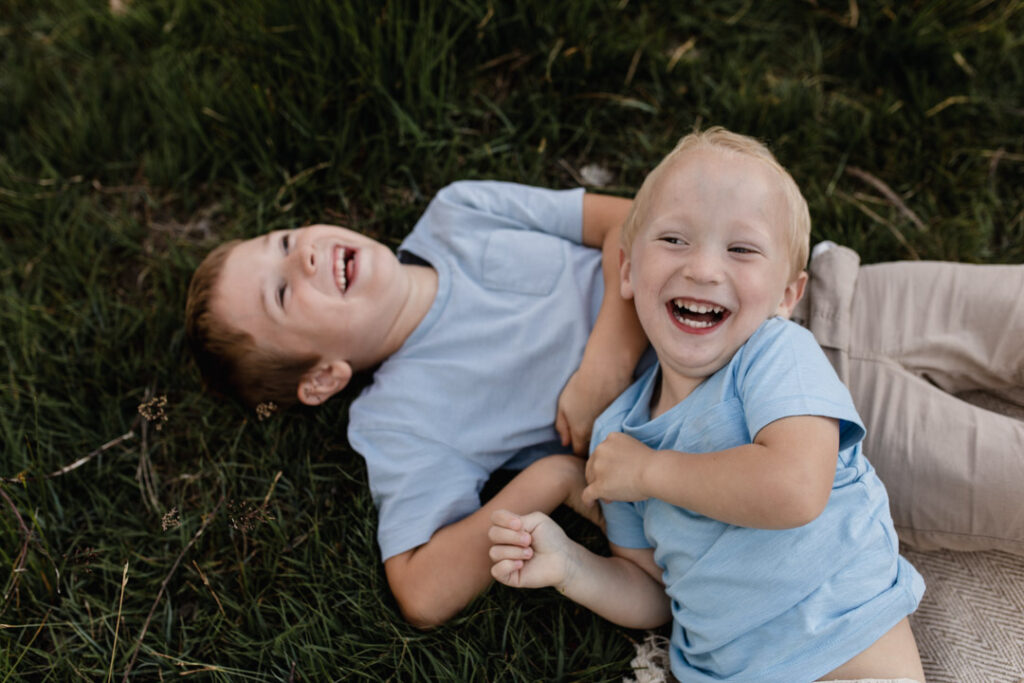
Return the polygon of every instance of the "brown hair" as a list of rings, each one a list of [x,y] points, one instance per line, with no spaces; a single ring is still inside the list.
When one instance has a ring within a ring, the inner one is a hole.
[[[752,137],[732,132],[720,126],[715,126],[702,131],[696,131],[683,137],[669,154],[646,177],[635,197],[632,207],[621,232],[621,242],[624,250],[628,252],[645,219],[652,189],[660,175],[685,152],[698,148],[711,148],[744,155],[763,161],[781,177],[788,208],[787,233],[791,266],[791,277],[796,277],[805,267],[808,261],[811,224],[807,203],[795,181],[765,145]]]
[[[261,403],[273,402],[281,409],[296,402],[299,384],[304,375],[321,360],[315,355],[294,356],[261,347],[251,334],[229,325],[214,315],[211,305],[225,260],[240,240],[233,240],[220,245],[208,254],[196,269],[189,286],[185,314],[185,326],[188,343],[207,387],[217,393],[234,396],[253,409]]]

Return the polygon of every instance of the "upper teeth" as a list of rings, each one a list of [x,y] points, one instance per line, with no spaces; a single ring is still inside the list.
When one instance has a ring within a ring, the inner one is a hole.
[[[344,293],[348,286],[347,279],[345,258],[347,251],[344,247],[337,249],[334,267],[334,272],[335,282],[338,288]]]
[[[724,308],[716,305],[692,302],[694,303],[687,303],[682,299],[674,299],[673,304],[678,308],[684,308],[693,313],[701,314],[708,313],[712,313],[719,314],[725,312]]]

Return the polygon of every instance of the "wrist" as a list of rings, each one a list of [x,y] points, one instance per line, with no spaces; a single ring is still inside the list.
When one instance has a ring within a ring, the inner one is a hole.
[[[554,583],[553,587],[561,594],[572,599],[573,597],[572,592],[578,571],[579,556],[578,551],[578,546],[570,539],[566,539],[569,541],[564,553],[564,564],[561,580]]]
[[[563,503],[579,490],[586,486],[585,473],[585,460],[578,456],[566,454],[554,454],[539,459],[527,468],[532,476],[550,490],[560,493],[561,498],[559,502]]]
[[[640,491],[645,498],[658,498],[657,483],[661,480],[660,465],[667,452],[660,450],[651,450],[647,456],[641,460],[640,471],[638,479]]]
[[[622,346],[617,349],[594,346],[586,349],[580,363],[579,371],[589,374],[589,376],[603,379],[607,383],[623,387],[627,386],[632,382],[633,374],[642,351],[635,354],[623,350]]]

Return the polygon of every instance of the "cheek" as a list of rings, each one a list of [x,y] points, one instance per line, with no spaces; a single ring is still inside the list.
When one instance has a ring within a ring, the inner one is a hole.
[[[774,315],[776,307],[780,300],[784,285],[781,278],[774,273],[762,273],[755,276],[745,278],[741,285],[748,301],[761,307],[768,311],[768,315]]]

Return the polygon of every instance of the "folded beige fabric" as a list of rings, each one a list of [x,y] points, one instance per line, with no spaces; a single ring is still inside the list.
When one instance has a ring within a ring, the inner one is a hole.
[[[811,259],[806,294],[792,318],[811,330],[850,391],[867,430],[862,449],[887,488],[894,525],[902,541],[919,550],[949,549],[963,551],[1000,550],[1024,556],[1024,420],[1024,265],[977,265],[947,262],[893,262],[862,266],[855,251],[835,245]]]

